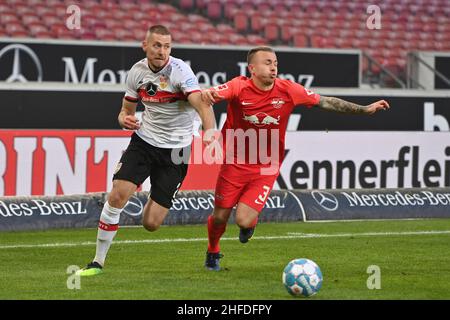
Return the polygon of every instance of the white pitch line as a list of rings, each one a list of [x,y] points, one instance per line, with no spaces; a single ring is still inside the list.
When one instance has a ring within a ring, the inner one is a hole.
[[[330,238],[368,236],[399,236],[422,235],[429,235],[450,234],[450,230],[435,231],[421,231],[399,232],[379,232],[357,233],[343,233],[327,234],[305,233],[289,233],[285,236],[281,235],[277,236],[256,236],[251,239],[258,240],[277,240],[292,239],[315,238]],[[90,246],[96,245],[96,242],[90,241],[85,242],[71,243],[58,243],[36,244],[29,244],[7,245],[0,246],[0,249],[34,248],[52,248],[67,247]],[[207,241],[207,238],[177,238],[173,239],[155,239],[133,240],[121,240],[115,241],[112,243],[116,245],[121,244],[144,244],[163,243],[186,242],[196,242]],[[236,237],[226,237],[221,239],[224,241],[233,241],[239,239]]]

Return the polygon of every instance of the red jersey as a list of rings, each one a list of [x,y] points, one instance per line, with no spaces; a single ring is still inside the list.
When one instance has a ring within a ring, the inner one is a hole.
[[[266,155],[280,164],[284,158],[285,146],[285,135],[289,117],[295,106],[311,107],[318,104],[320,100],[320,96],[298,84],[289,80],[276,78],[272,90],[264,91],[256,87],[251,79],[244,76],[239,76],[226,83],[212,88],[228,101],[227,112],[227,118],[222,130],[222,136],[225,142],[225,154],[228,158],[230,152],[232,152],[236,164],[266,164],[267,160],[261,159]],[[256,147],[259,155],[256,162],[248,158],[255,146],[252,140],[256,135]],[[239,129],[245,133],[246,143],[239,142]],[[246,156],[245,161],[239,156],[239,150],[244,151]],[[272,151],[278,150],[277,160],[272,155]],[[234,147],[230,146],[233,141]]]

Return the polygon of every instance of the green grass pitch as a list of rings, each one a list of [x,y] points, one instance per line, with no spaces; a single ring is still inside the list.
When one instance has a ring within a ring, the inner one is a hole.
[[[283,269],[290,260],[303,257],[314,260],[321,268],[324,278],[322,289],[312,299],[450,299],[450,220],[431,219],[427,220],[405,220],[308,223],[262,223],[258,225],[253,239],[247,244],[242,244],[237,240],[238,228],[234,225],[228,225],[221,247],[224,257],[220,263],[225,270],[218,272],[206,271],[203,266],[207,242],[206,226],[202,225],[190,226],[164,226],[156,232],[150,234],[141,227],[121,228],[110,250],[103,275],[81,279],[79,289],[68,289],[78,284],[67,270],[72,265],[82,267],[94,257],[96,229],[71,229],[40,232],[14,232],[0,233],[0,300],[9,299],[160,299],[164,300],[219,299],[281,300],[300,299],[291,297],[283,287],[281,279]],[[380,268],[381,289],[368,289],[367,283],[372,274],[367,271],[372,264]]]

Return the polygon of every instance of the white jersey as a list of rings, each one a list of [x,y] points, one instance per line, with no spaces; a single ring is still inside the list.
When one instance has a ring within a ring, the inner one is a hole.
[[[170,56],[168,62],[164,68],[155,74],[150,68],[146,58],[136,63],[130,70],[127,77],[125,98],[129,101],[136,102],[140,100],[145,107],[142,117],[141,127],[136,132],[138,136],[151,145],[162,148],[179,148],[187,146],[192,143],[194,120],[197,116],[195,109],[187,103],[187,98],[188,94],[200,90],[197,79],[189,65],[180,59]]]

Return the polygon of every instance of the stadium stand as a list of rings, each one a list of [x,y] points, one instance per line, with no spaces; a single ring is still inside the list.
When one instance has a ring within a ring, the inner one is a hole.
[[[0,0],[0,37],[19,37],[125,41],[139,41],[143,38],[145,27],[151,24],[159,23],[171,27],[175,42],[184,44],[253,45],[268,44],[276,46],[351,49],[357,48],[364,51],[366,58],[363,64],[363,72],[375,77],[379,76],[381,68],[386,68],[399,77],[404,78],[407,53],[414,50],[450,51],[450,7],[447,0],[379,0],[370,2],[379,6],[382,13],[382,28],[378,30],[370,30],[366,24],[370,15],[367,11],[367,0],[321,0],[317,1],[309,0],[180,0],[168,1],[126,0],[81,0],[76,2],[82,10],[82,29],[74,31],[66,29],[65,20],[68,16],[67,7],[74,2],[70,0],[49,0],[44,3],[38,0]]]

